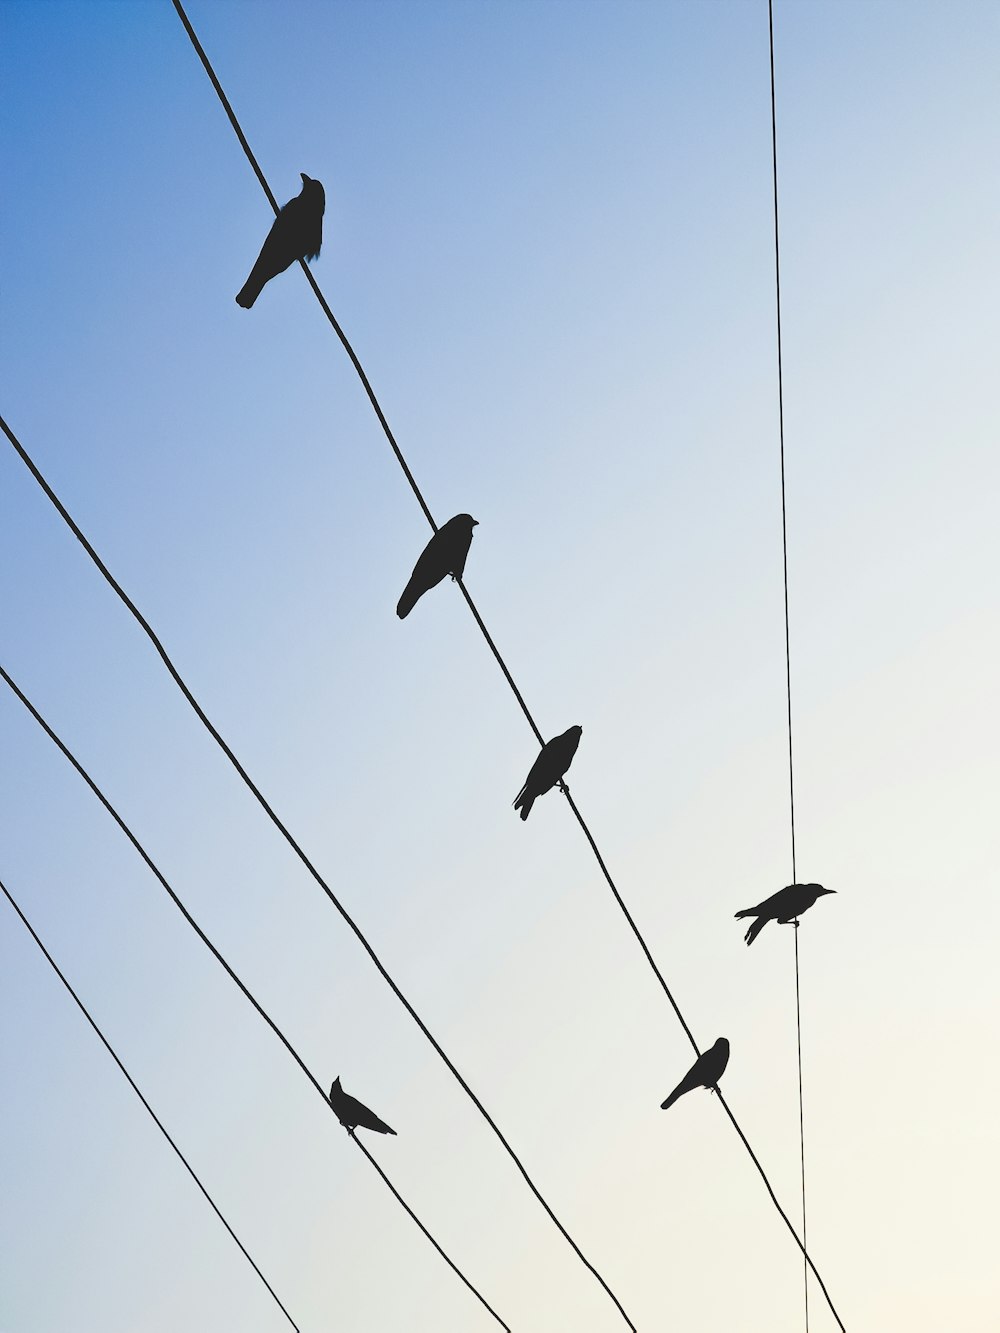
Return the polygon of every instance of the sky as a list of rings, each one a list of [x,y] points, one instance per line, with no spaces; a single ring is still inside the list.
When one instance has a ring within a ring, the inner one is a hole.
[[[168,0],[6,0],[0,9],[2,414],[160,636],[196,695],[507,1135],[556,1211],[641,1329],[789,1333],[803,1327],[801,1259],[720,1108],[706,1091],[659,1110],[691,1052],[564,802],[549,794],[522,824],[510,807],[538,748],[455,587],[442,583],[401,623],[394,606],[429,532],[348,362],[297,269],[272,282],[249,313],[234,303],[271,220],[267,204]],[[765,3],[328,3],[192,0],[188,11],[279,200],[296,194],[302,170],[326,186],[325,242],[313,270],[355,347],[438,522],[464,510],[478,518],[467,584],[546,737],[582,724],[571,789],[700,1044],[731,1040],[724,1090],[790,1214],[798,1216],[799,1162],[792,930],[769,925],[749,950],[733,914],[790,882],[767,26]],[[775,3],[792,673],[798,878],[834,888],[800,927],[809,1249],[849,1330],[986,1331],[995,1319],[997,939],[997,268],[999,11],[986,1]],[[443,1246],[518,1333],[602,1333],[625,1325],[529,1194],[496,1141],[174,688],[151,648],[5,441],[0,453],[0,661],[105,790],[191,911],[326,1085],[336,1075],[399,1132],[370,1149]],[[0,874],[303,1331],[470,1333],[496,1326],[413,1226],[65,760],[6,689],[0,697]],[[270,1333],[287,1325],[5,903],[0,908],[3,1333]],[[812,1331],[836,1327],[813,1286]]]

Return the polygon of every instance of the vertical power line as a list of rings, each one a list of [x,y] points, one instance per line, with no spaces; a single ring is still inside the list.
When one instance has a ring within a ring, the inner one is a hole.
[[[789,792],[792,882],[797,884],[795,820],[791,672],[790,667],[790,632],[784,422],[779,225],[773,13],[773,0],[768,0],[772,166],[777,356],[783,569]],[[799,935],[797,919],[794,925],[795,998],[799,1108],[802,1236],[803,1248],[807,1246],[806,1190],[800,991]],[[803,1269],[805,1331],[809,1331],[809,1301],[808,1266],[804,1261]]]

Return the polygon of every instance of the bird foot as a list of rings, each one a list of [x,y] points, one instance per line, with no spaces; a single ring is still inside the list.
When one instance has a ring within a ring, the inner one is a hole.
[[[570,790],[568,786],[564,781],[560,780],[557,785],[560,791],[565,795],[569,795]]]

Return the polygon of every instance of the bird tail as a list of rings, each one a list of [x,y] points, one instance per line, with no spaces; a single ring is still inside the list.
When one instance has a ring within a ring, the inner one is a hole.
[[[666,1099],[661,1104],[661,1109],[666,1110],[675,1103],[685,1090],[683,1080]]]
[[[378,1124],[371,1127],[380,1133],[393,1136],[397,1136],[395,1130],[388,1126],[385,1122],[374,1116]]]
[[[396,610],[400,619],[406,618],[416,604],[422,594],[415,584],[415,580],[412,576],[399,600]]]
[[[262,285],[258,283],[254,283],[251,277],[247,282],[235,298],[238,305],[245,309],[250,309],[254,304],[262,289]]]
[[[242,308],[250,309],[260,294],[266,281],[260,259],[258,259],[241,291],[236,296],[236,301]]]
[[[527,819],[535,799],[534,795],[527,795],[527,784],[524,785],[513,804],[513,807],[520,810],[520,817],[523,822]]]
[[[745,940],[748,946],[752,943],[767,922],[768,918],[763,916],[759,916],[752,922],[745,935]],[[742,912],[736,914],[737,918],[752,915],[750,911]]]

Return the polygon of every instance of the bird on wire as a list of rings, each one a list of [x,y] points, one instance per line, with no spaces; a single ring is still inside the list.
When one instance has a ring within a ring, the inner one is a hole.
[[[313,259],[319,256],[322,240],[322,221],[325,208],[325,192],[320,182],[300,173],[303,184],[301,192],[285,204],[276,216],[255,264],[246,282],[236,298],[238,304],[247,310],[252,307],[266,283],[300,259]]]
[[[726,1038],[720,1037],[713,1046],[701,1054],[687,1074],[661,1105],[661,1109],[667,1109],[681,1096],[697,1087],[716,1088],[729,1060],[730,1046]]]
[[[526,820],[536,799],[550,790],[558,783],[563,790],[567,790],[562,780],[573,760],[582,735],[582,726],[575,725],[570,727],[567,731],[547,742],[536,759],[521,790],[513,803],[514,808],[520,810],[520,819]]]
[[[352,1134],[357,1127],[365,1128],[381,1134],[396,1135],[395,1131],[384,1122],[360,1101],[346,1093],[341,1086],[339,1075],[331,1086],[329,1097],[332,1106],[341,1124]]]
[[[780,890],[754,907],[738,911],[734,919],[753,917],[757,918],[749,927],[745,936],[746,944],[750,945],[768,921],[775,920],[783,925],[795,921],[822,896],[836,892],[817,884],[792,884]]]
[[[400,619],[405,618],[424,594],[436,586],[449,574],[456,579],[462,578],[473,535],[473,528],[479,524],[469,514],[459,514],[449,520],[432,536],[418,559],[397,606],[397,614]]]

